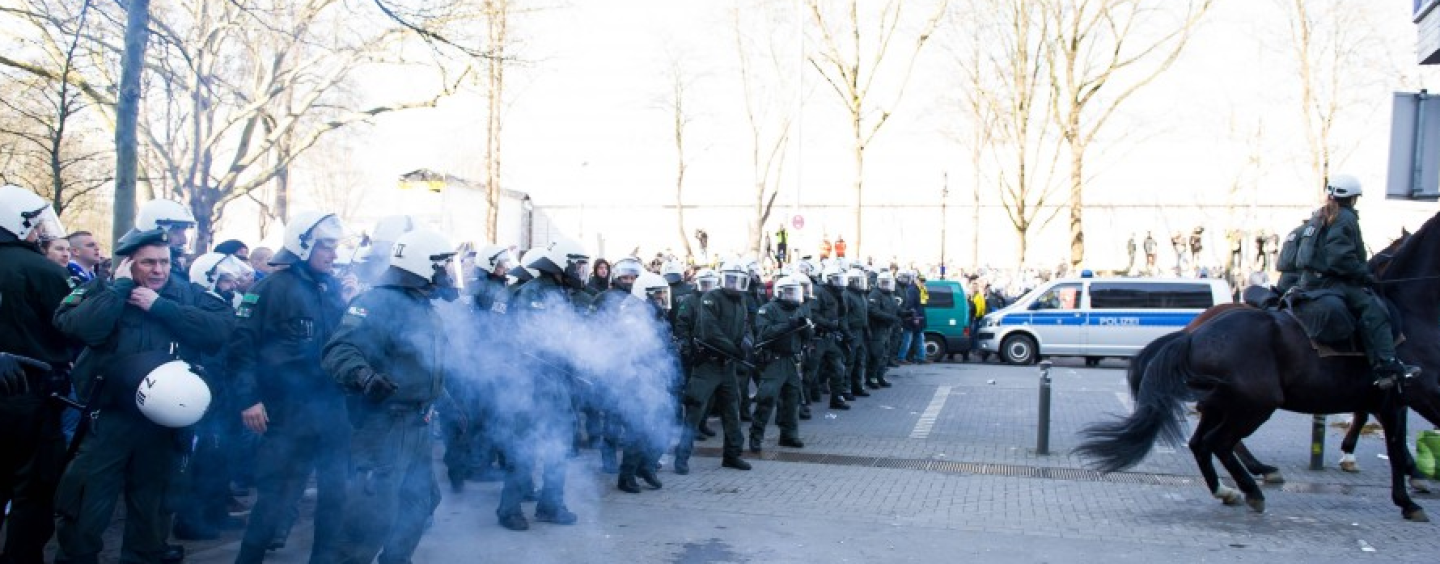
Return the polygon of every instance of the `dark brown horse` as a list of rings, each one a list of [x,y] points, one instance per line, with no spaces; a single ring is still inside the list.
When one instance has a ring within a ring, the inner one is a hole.
[[[1396,250],[1387,268],[1378,274],[1381,289],[1398,308],[1408,339],[1396,349],[1402,361],[1423,368],[1422,374],[1387,392],[1375,387],[1364,357],[1319,357],[1298,323],[1287,314],[1244,307],[1213,316],[1190,332],[1173,337],[1156,351],[1143,372],[1133,414],[1120,420],[1092,425],[1082,432],[1088,439],[1075,450],[1103,472],[1119,471],[1140,463],[1157,439],[1176,445],[1182,440],[1183,401],[1194,396],[1201,418],[1188,444],[1211,493],[1229,506],[1244,500],[1255,511],[1264,511],[1264,494],[1234,454],[1236,445],[1265,422],[1276,409],[1315,414],[1362,412],[1373,414],[1384,428],[1392,475],[1392,499],[1409,521],[1429,521],[1423,509],[1410,498],[1404,484],[1407,457],[1405,409],[1407,403],[1428,420],[1440,420],[1440,327],[1435,320],[1440,308],[1440,214],[1436,215]],[[1212,462],[1217,457],[1240,488],[1239,493],[1221,483]]]

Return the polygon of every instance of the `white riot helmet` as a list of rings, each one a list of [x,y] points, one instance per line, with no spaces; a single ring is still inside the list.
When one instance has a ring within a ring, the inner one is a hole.
[[[846,284],[846,275],[845,270],[841,268],[835,263],[831,263],[830,265],[826,266],[822,272],[822,282],[828,286],[836,288],[843,288]]]
[[[895,276],[897,283],[901,285],[909,285],[914,279],[914,273],[908,269],[899,271]]]
[[[189,277],[192,282],[201,286],[212,292],[218,292],[217,286],[220,282],[228,280],[237,281],[249,276],[253,276],[253,268],[246,262],[231,254],[211,252],[200,256],[195,259],[189,270]]]
[[[697,272],[695,278],[698,293],[704,293],[716,289],[720,286],[720,277],[716,271],[707,268]]]
[[[747,291],[749,287],[750,274],[745,264],[736,261],[732,261],[724,264],[720,271],[720,287],[727,292],[732,293],[738,293]]]
[[[188,228],[196,226],[196,221],[190,209],[181,203],[165,199],[156,199],[144,203],[140,208],[136,219],[134,228],[139,231],[147,231],[158,229]]]
[[[630,292],[633,296],[648,301],[668,312],[672,306],[672,299],[669,282],[662,276],[644,270],[637,278],[631,286]]]
[[[859,291],[864,291],[868,290],[868,276],[863,270],[857,269],[849,269],[846,274],[846,286],[851,289]]]
[[[15,185],[0,186],[0,228],[21,241],[26,241],[32,232],[36,232],[40,238],[56,238],[65,236],[64,229],[50,204],[43,198],[35,193]]]
[[[304,211],[296,214],[286,226],[282,248],[271,260],[271,264],[292,264],[296,262],[308,261],[313,250],[318,246],[338,247],[340,240],[344,238],[345,228],[336,215],[315,211]],[[372,251],[371,260],[376,258]]]
[[[883,292],[893,292],[896,287],[896,281],[894,276],[888,271],[882,271],[877,275],[876,282],[876,287]]]
[[[532,268],[542,273],[560,276],[566,285],[576,289],[583,288],[590,273],[590,257],[588,251],[577,241],[565,238],[554,240],[546,249],[545,252],[533,261],[526,264],[527,268]]]
[[[477,266],[489,274],[503,274],[509,271],[514,265],[514,256],[508,248],[497,244],[488,244],[481,248],[477,256],[476,262]]]
[[[379,242],[393,244],[403,235],[420,227],[410,215],[391,215],[380,218],[376,223],[371,232],[370,237],[372,244]]]
[[[1360,196],[1363,194],[1362,186],[1360,182],[1356,177],[1346,174],[1337,174],[1330,177],[1326,187],[1326,192],[1328,196],[1336,198],[1346,198]]]
[[[685,266],[680,260],[672,258],[663,263],[660,273],[669,284],[676,284],[682,282],[684,278]]]
[[[780,279],[775,282],[774,289],[775,296],[780,300],[795,304],[799,304],[804,302],[806,295],[806,291],[802,279],[807,280],[804,276],[792,275]]]
[[[632,257],[625,257],[618,260],[610,266],[610,274],[609,281],[612,286],[620,290],[629,291],[635,282],[646,271],[638,258]],[[629,276],[630,280],[623,280],[621,279]]]
[[[448,289],[452,290],[456,289],[455,278],[451,271],[454,256],[456,252],[446,237],[434,231],[422,228],[411,231],[400,236],[394,244],[389,263],[390,269],[401,271],[415,277],[403,276],[412,282],[401,286],[422,287],[432,285],[442,290]]]
[[[819,274],[820,270],[819,266],[813,261],[809,259],[803,259],[796,264],[799,273],[806,276],[815,276]]]
[[[139,411],[154,423],[169,428],[181,428],[193,425],[202,418],[209,406],[212,398],[208,385],[192,371],[190,365],[183,361],[177,360],[162,364],[144,377],[135,393],[135,401]]]

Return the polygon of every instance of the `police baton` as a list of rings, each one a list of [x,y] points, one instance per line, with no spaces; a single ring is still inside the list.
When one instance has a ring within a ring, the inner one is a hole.
[[[708,350],[720,356],[725,359],[733,362],[745,368],[753,371],[757,369],[755,365],[733,355],[699,339],[695,339],[695,343],[699,346]]]
[[[550,369],[560,373],[566,377],[576,382],[588,387],[593,387],[595,383],[578,375],[572,370],[557,365],[529,352],[520,353],[527,358],[535,361]]]

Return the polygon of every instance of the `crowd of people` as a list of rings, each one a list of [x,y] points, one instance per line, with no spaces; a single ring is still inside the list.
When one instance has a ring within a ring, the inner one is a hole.
[[[91,233],[66,233],[45,199],[21,187],[0,186],[0,465],[0,503],[6,504],[3,562],[40,563],[53,536],[57,562],[97,562],[117,502],[125,502],[122,560],[137,562],[183,561],[180,540],[214,539],[225,529],[245,528],[236,562],[263,562],[267,551],[284,548],[312,474],[317,495],[311,562],[408,562],[442,493],[432,461],[432,428],[441,431],[449,490],[460,491],[471,481],[503,481],[496,517],[501,527],[522,532],[534,521],[568,526],[581,519],[564,503],[567,460],[591,448],[619,491],[636,494],[661,487],[662,456],[671,454],[670,471],[688,475],[695,443],[722,434],[722,467],[749,471],[745,453],[805,446],[800,424],[816,409],[840,410],[891,385],[886,371],[902,363],[923,362],[924,284],[916,272],[872,267],[838,258],[793,257],[773,273],[754,259],[734,259],[698,269],[673,258],[647,263],[633,256],[605,262],[569,238],[518,253],[507,245],[462,246],[404,216],[384,217],[354,253],[343,250],[349,232],[334,213],[302,212],[289,219],[278,251],[227,240],[208,252],[187,252],[195,222],[185,205],[163,199],[146,203],[108,261]],[[771,443],[765,433],[772,420],[780,432]],[[254,488],[252,508],[239,501]]]

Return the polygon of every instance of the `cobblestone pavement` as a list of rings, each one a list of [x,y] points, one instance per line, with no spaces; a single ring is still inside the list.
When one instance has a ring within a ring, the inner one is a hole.
[[[1185,447],[1159,449],[1132,472],[1104,477],[1083,470],[1083,461],[1065,454],[1077,444],[1076,430],[1089,422],[1129,411],[1121,364],[1112,360],[1093,370],[1061,359],[1053,375],[1052,455],[1036,454],[1037,369],[993,364],[940,364],[894,369],[890,378],[896,386],[859,400],[852,411],[815,410],[815,419],[801,423],[806,449],[777,449],[773,427],[752,472],[721,469],[713,450],[702,448],[687,477],[664,472],[665,489],[633,495],[615,491],[612,477],[599,474],[590,451],[572,463],[567,502],[582,519],[574,528],[534,524],[531,531],[517,534],[497,527],[493,515],[499,484],[473,484],[462,494],[447,493],[414,561],[573,562],[793,562],[954,561],[977,558],[997,562],[1306,561],[1433,561],[1440,548],[1436,525],[1404,522],[1389,499],[1387,464],[1379,438],[1364,438],[1357,453],[1364,471],[1353,475],[1334,468],[1343,427],[1327,427],[1326,470],[1308,471],[1310,416],[1280,412],[1247,442],[1259,457],[1282,468],[1290,483],[1267,487],[1268,512],[1260,514],[1214,501],[1199,481],[1193,458]],[[239,533],[217,542],[190,545],[191,562],[231,562]],[[304,562],[309,534],[308,520],[293,533],[291,547],[272,554],[271,562]],[[1419,495],[1416,502],[1440,513],[1435,495]],[[1412,416],[1411,433],[1430,426]],[[922,424],[929,409],[934,425]],[[719,447],[714,438],[700,446]]]

